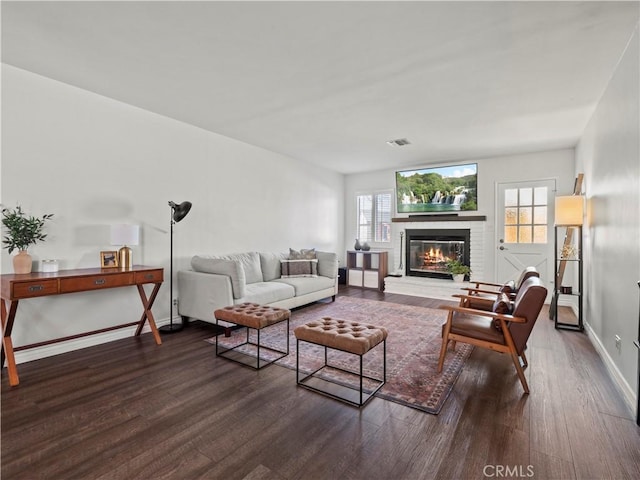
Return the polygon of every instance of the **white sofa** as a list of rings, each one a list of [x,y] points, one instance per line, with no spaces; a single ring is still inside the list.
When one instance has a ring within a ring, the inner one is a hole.
[[[191,262],[192,270],[180,270],[177,277],[179,294],[178,312],[183,317],[215,323],[214,311],[225,306],[250,302],[290,309],[330,297],[334,300],[338,290],[338,263],[337,254],[333,253],[317,251],[317,276],[281,278],[281,261],[288,258],[289,254],[249,252],[218,256],[198,255],[193,257]]]

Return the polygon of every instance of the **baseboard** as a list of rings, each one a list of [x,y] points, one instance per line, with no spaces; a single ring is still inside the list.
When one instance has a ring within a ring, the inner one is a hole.
[[[588,323],[585,323],[585,330],[590,341],[603,361],[611,377],[621,393],[625,402],[629,407],[631,412],[639,413],[636,412],[637,404],[637,399],[636,394],[628,383],[624,378],[616,365],[597,335],[595,333]]]
[[[129,327],[110,331],[57,343],[47,345],[17,352],[15,352],[15,356],[16,364],[19,364],[48,357],[102,344],[120,339],[134,336],[137,326]],[[158,327],[169,323],[169,318],[155,322]],[[147,324],[143,329],[142,333],[150,333],[151,331]]]

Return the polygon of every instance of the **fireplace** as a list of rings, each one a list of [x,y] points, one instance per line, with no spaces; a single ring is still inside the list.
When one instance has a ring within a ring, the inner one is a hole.
[[[427,277],[447,279],[451,279],[451,274],[447,272],[447,261],[452,260],[458,260],[466,265],[470,265],[470,229],[420,229],[418,230],[406,230],[406,276],[412,276]]]

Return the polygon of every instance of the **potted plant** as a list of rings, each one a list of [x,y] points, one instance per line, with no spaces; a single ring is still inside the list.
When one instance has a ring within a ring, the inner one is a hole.
[[[470,275],[471,271],[470,267],[464,264],[457,259],[455,260],[451,260],[447,261],[447,270],[452,276],[453,280],[457,282],[463,282],[465,275]]]
[[[2,208],[2,222],[4,233],[2,241],[4,247],[10,255],[16,249],[19,253],[13,258],[14,270],[15,273],[30,273],[32,266],[31,256],[26,252],[29,246],[45,239],[47,235],[43,231],[45,222],[53,217],[53,214],[46,214],[41,217],[27,216],[19,205],[14,209]]]

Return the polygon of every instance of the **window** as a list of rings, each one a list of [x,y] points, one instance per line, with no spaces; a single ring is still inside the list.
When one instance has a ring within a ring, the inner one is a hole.
[[[505,190],[504,237],[506,243],[547,243],[547,187],[528,188],[511,188]]]
[[[357,216],[357,238],[361,241],[381,243],[389,243],[391,240],[391,227],[392,191],[386,191],[384,192],[365,194],[360,194],[356,196]]]

